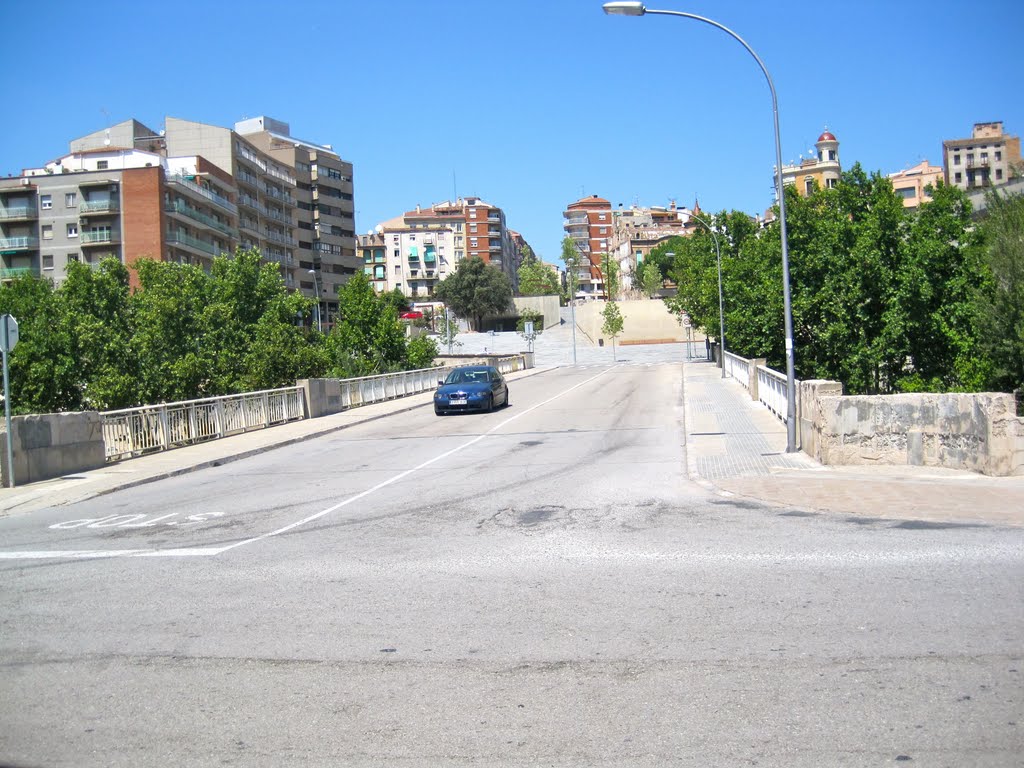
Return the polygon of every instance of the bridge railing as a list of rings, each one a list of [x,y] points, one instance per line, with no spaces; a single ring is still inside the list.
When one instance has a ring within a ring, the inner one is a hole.
[[[129,458],[153,451],[165,450],[215,439],[304,418],[306,413],[302,387],[295,386],[286,388],[215,397],[103,412],[101,416],[106,461]]]
[[[762,366],[757,367],[757,385],[758,400],[763,404],[779,419],[786,422],[788,410],[787,387],[787,376],[772,369]]]
[[[723,358],[726,375],[735,379],[745,387],[749,389],[749,369],[750,361],[732,353],[726,351]]]

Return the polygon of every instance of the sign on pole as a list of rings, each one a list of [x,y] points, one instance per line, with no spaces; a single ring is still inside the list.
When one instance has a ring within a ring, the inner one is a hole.
[[[15,484],[14,479],[13,450],[11,428],[9,375],[8,358],[10,352],[18,342],[19,334],[17,321],[11,314],[4,314],[0,319],[0,352],[2,352],[2,359],[5,421],[6,427],[6,450],[8,487],[13,488]]]

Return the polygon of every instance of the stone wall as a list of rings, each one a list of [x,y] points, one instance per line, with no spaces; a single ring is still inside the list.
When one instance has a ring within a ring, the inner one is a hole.
[[[15,486],[99,468],[105,465],[105,452],[100,414],[96,412],[77,412],[13,417],[11,430]],[[5,424],[0,419],[0,455],[4,487],[8,485],[9,471],[7,464],[7,438]]]
[[[945,394],[930,393],[868,396],[843,396],[838,382],[806,381],[800,387],[800,433],[802,450],[824,464],[837,465],[868,465],[872,464],[932,466],[974,471],[995,476],[1024,475],[1024,420],[1016,416],[1013,395],[999,393]]]
[[[627,300],[617,302],[624,321],[623,332],[616,338],[616,342],[621,345],[644,343],[678,343],[686,340],[686,332],[662,300]],[[580,330],[595,344],[605,338],[605,344],[610,346],[610,339],[606,339],[601,329],[604,321],[601,314],[606,303],[601,300],[590,300],[576,306],[576,322]],[[693,329],[693,340],[703,342],[705,334],[698,329]]]
[[[560,311],[560,301],[558,296],[533,296],[531,297],[515,297],[513,300],[517,313],[521,313],[525,309],[530,309],[543,314],[543,330],[561,324]]]

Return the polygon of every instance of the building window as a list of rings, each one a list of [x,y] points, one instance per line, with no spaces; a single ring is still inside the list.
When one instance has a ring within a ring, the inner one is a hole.
[[[50,194],[45,194],[40,196],[40,207],[43,209],[52,209],[52,198]]]
[[[606,214],[604,213],[599,213],[599,220],[601,221],[605,221],[606,219]]]
[[[53,229],[52,225],[46,224],[48,225],[42,225],[41,230],[41,236],[43,240],[53,240]]]
[[[75,253],[72,253],[67,255],[67,262],[68,264],[79,261],[79,254]]]
[[[44,269],[52,270],[54,265],[54,258],[52,254],[44,254],[42,257],[42,265]]]
[[[994,153],[995,157],[995,161],[998,162],[1002,160],[1002,155],[1001,151],[998,150]]]
[[[78,237],[78,227],[77,223],[68,223],[67,226],[67,238],[73,238]]]
[[[961,163],[961,155],[958,153],[953,155],[953,164],[956,165],[960,165]]]
[[[474,222],[473,224],[470,224],[470,232],[472,233],[476,233],[477,231],[477,226]]]
[[[811,195],[814,190],[814,184],[813,180],[805,180],[805,191],[807,195]]]
[[[962,182],[962,173],[960,172],[956,172],[954,177],[954,181],[958,184]]]
[[[108,160],[99,160],[97,163],[97,170],[104,170],[108,169]]]
[[[77,196],[75,192],[70,192],[65,194],[65,206],[69,208],[76,207],[77,203]]]
[[[995,178],[998,180],[1002,180],[1003,176],[1003,172],[1001,168],[997,168],[995,174]]]
[[[837,183],[835,179],[831,178],[830,178],[826,180],[826,186],[828,189],[832,189],[836,188]]]
[[[400,264],[396,264],[395,266],[394,264],[394,272],[397,276],[401,274],[401,266]]]
[[[835,150],[829,150],[828,154],[829,158],[828,156],[829,161],[835,161],[836,159],[836,154]]]

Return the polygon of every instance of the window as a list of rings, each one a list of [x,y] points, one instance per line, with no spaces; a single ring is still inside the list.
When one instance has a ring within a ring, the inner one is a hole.
[[[473,224],[470,224],[470,232],[472,233],[476,233],[477,231],[477,226],[474,222]]]
[[[916,199],[916,190],[911,187],[907,187],[895,190],[896,194],[905,199]]]
[[[958,184],[962,182],[962,173],[960,172],[956,172],[954,178],[955,183],[959,183]]]
[[[1002,160],[1002,155],[1001,151],[997,150],[994,154],[995,156],[994,158],[996,162],[998,162]]]
[[[397,276],[401,274],[401,266],[400,264],[396,264],[395,266],[394,264],[394,272]]]
[[[953,164],[956,165],[960,165],[961,163],[961,155],[958,153],[953,155]]]
[[[1003,172],[1001,168],[997,168],[996,170],[995,177],[998,180],[1002,180],[1003,176]]]
[[[67,263],[69,264],[73,262],[79,262],[79,254],[75,253],[72,253],[67,255]]]
[[[45,194],[40,196],[40,207],[43,209],[52,209],[52,198],[50,194]]]
[[[75,192],[70,192],[65,194],[65,206],[69,208],[76,207],[77,203],[77,196]]]
[[[598,217],[600,221],[605,221],[606,219],[606,214],[604,213],[599,213],[599,217]]]
[[[829,162],[830,161],[835,161],[836,159],[836,151],[834,150],[829,150],[828,155]]]
[[[42,225],[41,230],[41,236],[43,240],[53,240],[53,229],[52,225],[46,224],[48,225]]]
[[[97,170],[104,170],[108,169],[108,161],[104,160],[99,160],[97,163]]]
[[[78,227],[77,223],[67,223],[67,231],[66,233],[68,238],[74,238],[78,236]]]
[[[44,254],[42,257],[42,265],[44,270],[47,269],[52,270],[54,265],[54,258],[52,254]]]
[[[805,191],[807,195],[811,195],[814,190],[814,184],[813,180],[806,180],[805,183]]]
[[[837,184],[836,179],[830,178],[826,180],[826,187],[829,189],[835,189]]]

